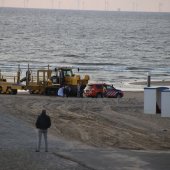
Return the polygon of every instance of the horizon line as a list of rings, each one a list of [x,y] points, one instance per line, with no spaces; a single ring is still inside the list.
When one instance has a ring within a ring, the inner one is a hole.
[[[42,8],[32,7],[12,7],[8,6],[10,7],[7,6],[3,7],[5,6],[0,6],[0,8],[6,8],[21,9],[33,9],[48,10],[58,10],[62,11],[60,10],[75,11],[84,11],[99,12],[119,12],[117,13],[121,12],[119,13],[123,12],[127,12],[142,13],[170,13],[170,11],[152,11],[136,10],[109,10],[93,9],[76,9],[60,8],[46,8],[40,7]]]

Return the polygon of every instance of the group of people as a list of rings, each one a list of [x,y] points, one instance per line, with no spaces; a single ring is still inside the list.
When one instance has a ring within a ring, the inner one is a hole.
[[[70,86],[62,86],[58,89],[57,96],[63,97],[67,97],[72,96],[73,92],[73,88],[72,90]],[[83,87],[80,82],[77,86],[77,90],[76,88],[77,92],[76,90],[77,96],[78,97],[83,97]]]
[[[71,94],[71,87],[67,86],[62,86],[58,89],[57,96],[64,97],[69,97]]]

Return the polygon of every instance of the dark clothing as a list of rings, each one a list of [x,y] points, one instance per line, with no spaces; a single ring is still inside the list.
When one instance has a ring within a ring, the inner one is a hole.
[[[44,136],[45,146],[45,151],[48,152],[48,147],[47,134],[47,130],[43,130],[39,129],[38,134],[38,140],[39,138],[37,145],[37,151],[40,151],[41,142],[42,134]]]
[[[80,97],[83,97],[84,87],[85,86],[81,85],[80,90]]]
[[[35,124],[38,129],[39,129],[38,132],[38,139],[37,150],[35,151],[39,152],[40,150],[41,143],[41,139],[42,135],[44,135],[45,145],[45,151],[48,152],[48,147],[47,134],[48,130],[46,129],[50,128],[51,124],[51,121],[49,116],[47,115],[46,114],[46,110],[42,110],[42,111],[41,115],[39,115],[36,121],[36,124]]]
[[[64,90],[64,95],[67,97],[69,97],[71,93],[71,87],[67,86],[66,86]]]
[[[42,114],[38,116],[36,123],[36,128],[43,130],[48,130],[46,129],[50,128],[51,124],[51,121],[49,116],[43,113],[40,113]]]

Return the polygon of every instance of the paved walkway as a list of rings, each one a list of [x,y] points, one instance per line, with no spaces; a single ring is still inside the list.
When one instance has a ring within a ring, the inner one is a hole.
[[[89,147],[78,142],[74,142],[66,141],[65,139],[59,138],[49,135],[49,153],[44,152],[44,148],[40,153],[35,152],[37,138],[37,134],[35,129],[28,124],[12,116],[5,113],[2,109],[0,112],[0,169],[3,170],[54,170],[166,170],[170,169],[170,151],[136,151],[113,149],[109,150],[97,148]]]

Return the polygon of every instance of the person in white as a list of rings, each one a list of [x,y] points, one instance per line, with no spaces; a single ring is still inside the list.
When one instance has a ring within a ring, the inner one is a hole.
[[[63,97],[64,95],[64,87],[60,87],[58,91],[58,96]]]

